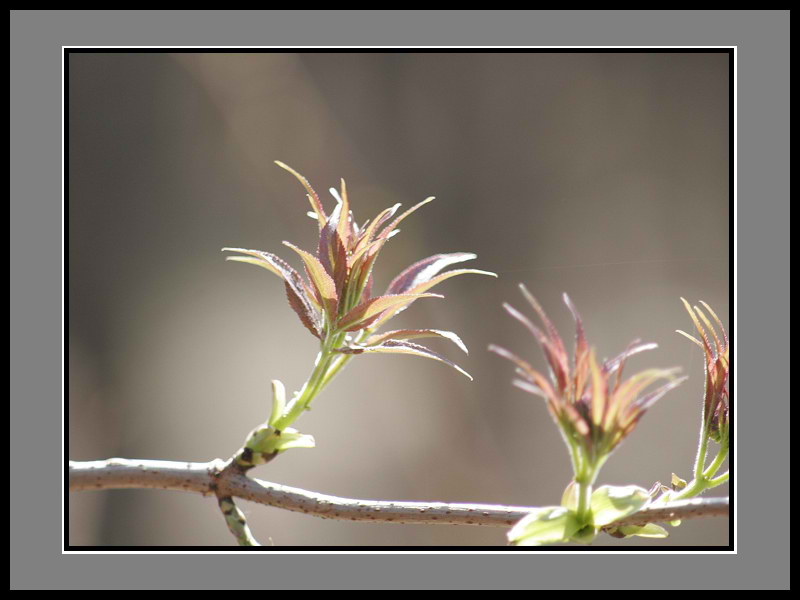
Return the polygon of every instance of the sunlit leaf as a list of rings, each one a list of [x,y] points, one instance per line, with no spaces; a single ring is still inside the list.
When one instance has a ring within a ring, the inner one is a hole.
[[[640,526],[630,525],[619,527],[619,532],[627,537],[632,536],[636,536],[648,538],[665,538],[669,536],[668,531],[655,524],[652,523]]]
[[[395,306],[407,304],[421,297],[431,297],[442,298],[442,296],[435,294],[404,294],[402,295],[380,296],[365,301],[359,304],[342,316],[337,325],[337,331],[352,331],[358,329],[362,329],[368,326],[376,319],[380,316],[382,312]]]
[[[273,401],[271,415],[268,424],[271,425],[279,419],[282,415],[286,405],[286,396],[285,387],[281,381],[277,380],[272,380]]]
[[[590,505],[593,518],[593,522],[596,527],[603,527],[639,511],[650,503],[651,497],[646,489],[633,485],[621,487],[617,486],[603,486],[594,491],[591,497]]]
[[[452,367],[467,377],[472,380],[472,376],[450,360],[431,350],[423,346],[406,341],[388,340],[376,346],[353,346],[346,348],[342,348],[337,351],[350,354],[377,353],[390,353],[414,355],[433,359],[444,363]]]
[[[399,340],[408,340],[422,338],[430,338],[437,337],[450,340],[466,353],[469,352],[460,338],[453,332],[431,329],[405,329],[390,331],[370,336],[364,343],[364,345],[370,346],[379,344],[390,339]]]
[[[309,277],[317,292],[324,306],[329,318],[329,322],[333,323],[336,320],[338,307],[338,299],[336,291],[336,286],[332,278],[326,271],[320,260],[312,254],[299,248],[288,242],[283,243],[299,254],[305,264]]]
[[[417,262],[407,268],[391,281],[387,289],[387,294],[398,294],[405,293],[417,285],[428,281],[443,269],[453,264],[475,259],[477,255],[470,253],[452,253],[450,254],[440,254],[432,256]]]
[[[280,258],[273,254],[261,251],[232,248],[226,248],[222,250],[240,252],[260,261],[258,264],[279,275],[284,281],[288,301],[291,307],[296,313],[305,327],[316,337],[321,337],[322,327],[319,305],[301,277],[293,268]],[[241,257],[226,257],[231,260]]]
[[[312,207],[317,217],[320,229],[325,225],[327,219],[319,197],[313,189],[307,179],[292,168],[280,161],[275,161],[275,164],[288,171],[298,179],[304,187],[308,193],[308,197]]]
[[[469,273],[488,275],[494,277],[498,276],[491,272],[474,269],[458,269],[440,274],[425,282],[420,283],[409,289],[406,294],[421,294],[449,278],[458,275]],[[381,326],[381,325],[407,308],[411,303],[406,304],[408,305],[399,306],[386,312],[375,325],[376,328]]]
[[[575,513],[563,507],[544,507],[535,510],[518,522],[507,534],[510,543],[519,546],[536,546],[567,541],[582,527],[576,517]]]
[[[334,281],[337,296],[341,301],[348,273],[348,265],[346,247],[338,231],[341,214],[341,205],[337,205],[327,222],[320,232],[317,250],[317,256],[326,271]]]

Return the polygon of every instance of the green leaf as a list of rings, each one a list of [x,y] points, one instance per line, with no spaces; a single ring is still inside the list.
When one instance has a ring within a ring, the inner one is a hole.
[[[301,434],[300,432],[292,428],[286,428],[280,432],[280,434],[275,436],[275,440],[271,444],[273,451],[282,452],[291,448],[315,448],[315,441],[312,435]]]
[[[286,397],[285,388],[281,381],[277,380],[272,381],[273,400],[272,411],[268,423],[271,427],[282,415],[286,405]]]
[[[593,493],[591,499],[591,508],[595,527],[601,527],[610,524],[634,513],[647,506],[651,500],[649,493],[643,488],[631,485],[622,487],[616,486],[602,486]]]
[[[641,526],[621,526],[618,531],[627,537],[632,536],[636,536],[648,538],[665,538],[669,536],[668,531],[655,524],[652,523]]]
[[[262,456],[267,457],[291,448],[311,448],[315,447],[315,442],[313,436],[302,434],[295,429],[288,427],[282,430],[278,430],[270,426],[261,426],[253,431],[248,437],[245,447],[252,451],[255,457]],[[253,462],[253,464],[263,464],[256,459]]]
[[[575,513],[563,507],[543,507],[532,512],[517,523],[507,534],[510,543],[519,546],[537,546],[545,544],[567,541],[580,529],[580,525],[576,517]]]
[[[574,479],[566,488],[562,496],[562,500],[561,505],[566,508],[573,511],[577,511],[577,491]]]

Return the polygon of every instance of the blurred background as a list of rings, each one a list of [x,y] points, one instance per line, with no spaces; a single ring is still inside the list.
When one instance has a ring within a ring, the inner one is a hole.
[[[727,326],[729,311],[729,86],[727,53],[449,53],[73,54],[69,55],[68,342],[68,458],[76,461],[121,457],[195,461],[230,457],[270,411],[270,379],[281,379],[289,391],[298,390],[312,369],[318,345],[288,306],[282,282],[265,270],[223,261],[223,245],[274,251],[299,269],[299,258],[280,243],[286,239],[304,248],[316,248],[317,225],[304,214],[310,208],[298,181],[272,163],[281,159],[308,177],[330,210],[335,202],[326,190],[344,177],[358,223],[399,201],[407,207],[433,194],[437,199],[406,220],[378,259],[374,291],[379,292],[407,265],[435,253],[465,251],[479,254],[468,266],[498,272],[499,279],[469,275],[450,279],[435,289],[447,299],[417,302],[391,323],[400,327],[433,327],[458,332],[471,351],[468,357],[444,340],[427,344],[471,372],[474,383],[441,363],[408,356],[361,356],[352,361],[296,425],[316,438],[316,450],[294,450],[251,472],[256,478],[350,498],[556,505],[572,474],[568,453],[542,401],[512,386],[513,366],[486,349],[497,342],[546,370],[544,359],[531,336],[500,308],[505,300],[530,314],[516,284],[525,282],[572,347],[574,325],[560,295],[566,290],[582,313],[589,341],[603,358],[617,354],[634,338],[658,342],[661,347],[630,359],[628,373],[647,367],[681,366],[691,379],[654,406],[602,470],[597,485],[669,483],[672,471],[690,480],[699,427],[704,372],[700,349],[673,331],[693,327],[678,297],[708,302]],[[69,543],[73,545],[235,545],[212,498],[146,489],[76,493],[69,496]],[[259,541],[278,545],[505,545],[505,530],[498,528],[375,524],[339,522],[238,501]],[[662,541],[597,539],[595,545],[728,545],[728,522],[722,518],[687,522]],[[728,495],[727,484],[710,494]]]

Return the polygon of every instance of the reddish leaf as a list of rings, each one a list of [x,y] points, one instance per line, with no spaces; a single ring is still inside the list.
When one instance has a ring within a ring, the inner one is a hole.
[[[568,359],[566,351],[562,340],[555,327],[549,319],[541,306],[535,298],[527,289],[523,284],[519,284],[521,291],[537,313],[548,332],[555,353],[565,372],[569,372]]]
[[[431,329],[406,329],[402,330],[396,330],[374,335],[368,338],[363,344],[367,346],[371,346],[379,344],[389,340],[408,340],[422,338],[431,338],[436,337],[450,340],[466,353],[468,353],[467,349],[460,338],[453,332]]]
[[[558,352],[553,346],[552,341],[524,315],[515,309],[509,303],[504,303],[503,307],[510,315],[522,323],[532,333],[539,343],[544,353],[553,374],[554,382],[561,393],[567,389],[569,377],[569,371],[564,369],[564,365],[559,359]]]
[[[558,399],[552,386],[545,377],[531,367],[528,363],[509,351],[501,347],[491,344],[488,349],[504,358],[513,362],[519,367],[519,372],[524,376],[540,390],[544,392],[545,396],[552,405],[552,409],[556,415],[560,413],[560,405]]]
[[[341,182],[341,198],[342,202],[341,207],[341,216],[337,227],[337,231],[342,242],[346,248],[349,248],[352,242],[351,238],[353,231],[351,223],[351,213],[344,179],[342,177]]]
[[[380,296],[362,302],[342,316],[337,325],[337,331],[352,331],[366,328],[386,310],[399,305],[407,304],[421,297],[436,297],[441,298],[442,296],[435,294],[406,294],[402,295]]]
[[[497,275],[491,272],[474,269],[458,269],[442,273],[434,277],[429,280],[416,285],[404,293],[409,294],[420,294],[430,289],[445,280],[458,275],[469,273],[487,275],[497,277]],[[410,304],[397,307],[387,311],[380,319],[376,325],[376,328],[407,308]]]
[[[231,250],[247,254],[260,262],[252,264],[259,264],[283,278],[289,303],[292,308],[298,315],[303,325],[307,327],[312,334],[319,338],[322,331],[321,315],[315,306],[311,294],[301,276],[290,266],[278,257],[270,253],[260,251],[228,248],[223,250]],[[245,257],[228,257],[228,260],[242,259]],[[249,260],[240,260],[240,262],[252,262]]]
[[[399,223],[422,206],[434,200],[434,197],[429,197],[421,202],[413,206],[398,217],[383,230],[378,234],[378,238],[387,239],[389,236]]]
[[[292,249],[300,255],[304,262],[311,281],[328,315],[329,323],[333,324],[336,321],[338,308],[338,298],[334,281],[326,271],[319,259],[313,255],[299,248],[288,242],[283,243]]]
[[[317,252],[317,256],[327,272],[334,281],[338,298],[343,298],[343,290],[348,274],[348,269],[346,248],[338,232],[338,226],[341,216],[341,205],[337,205],[320,234]]]
[[[451,254],[440,254],[432,256],[417,262],[407,268],[391,281],[387,289],[386,294],[403,294],[417,285],[428,281],[446,267],[456,263],[462,262],[476,258],[476,254],[466,253],[453,253]]]
[[[603,365],[601,370],[608,376],[623,366],[625,360],[629,357],[640,352],[657,348],[658,347],[656,343],[650,343],[640,344],[640,340],[634,340],[625,351],[621,353],[613,359],[606,360]]]
[[[354,248],[354,253],[373,241],[376,230],[387,220],[393,216],[401,204],[397,203],[392,207],[383,210],[370,225],[365,224],[358,242]]]
[[[318,220],[320,229],[326,224],[326,216],[319,197],[306,178],[284,163],[280,161],[275,161],[276,164],[289,172],[297,178],[305,188],[308,193],[309,200]]]

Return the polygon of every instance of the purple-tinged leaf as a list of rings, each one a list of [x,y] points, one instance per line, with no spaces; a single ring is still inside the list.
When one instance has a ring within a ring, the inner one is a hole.
[[[334,281],[338,298],[343,298],[343,290],[348,274],[348,269],[346,248],[338,232],[338,227],[341,217],[341,204],[338,204],[332,213],[325,226],[321,231],[317,251],[317,256],[327,272]]]
[[[240,257],[236,256],[226,257],[228,261],[240,262],[260,266],[274,273],[286,281],[286,273],[294,273],[292,277],[296,282],[299,281],[299,285],[307,299],[311,302],[313,307],[318,311],[322,310],[321,304],[316,300],[315,291],[308,286],[294,269],[281,259],[275,255],[267,252],[237,248],[223,248],[222,251],[234,251],[249,255],[245,257]]]
[[[589,362],[592,379],[592,385],[591,406],[592,420],[595,425],[600,425],[603,421],[608,405],[608,395],[607,380],[604,378],[596,359],[594,352],[590,352],[589,358]]]
[[[288,301],[291,307],[297,314],[303,324],[314,335],[320,339],[322,331],[321,316],[311,293],[300,275],[289,265],[277,256],[270,253],[260,251],[229,248],[224,249],[247,254],[260,261],[258,264],[279,275],[284,280]],[[228,257],[228,259],[244,258],[242,257]]]
[[[668,392],[682,384],[689,377],[685,376],[677,379],[662,386],[654,391],[643,396],[634,401],[631,406],[637,411],[644,412],[650,408]]]
[[[683,298],[680,298],[684,305],[702,338],[704,345],[704,349],[707,355],[709,362],[714,362],[715,358],[710,342],[694,311],[687,301]]]
[[[638,373],[623,382],[613,396],[609,404],[609,408],[604,421],[604,428],[609,429],[614,422],[619,420],[626,415],[629,408],[636,400],[639,394],[652,384],[660,379],[673,380],[680,370],[676,368],[670,369],[664,369],[652,368]]]
[[[299,248],[288,242],[283,243],[298,253],[304,262],[311,281],[327,313],[329,323],[334,323],[337,317],[338,305],[338,298],[334,281],[326,271],[323,265],[317,257]]]
[[[553,379],[556,386],[562,394],[567,389],[569,377],[569,372],[564,370],[563,365],[560,361],[556,350],[553,346],[552,341],[524,315],[507,303],[503,303],[503,307],[511,316],[519,321],[534,335],[541,347],[550,367]]]
[[[377,345],[389,340],[407,340],[423,338],[432,338],[436,337],[450,340],[455,344],[463,351],[468,354],[468,350],[460,338],[453,332],[431,329],[405,329],[390,331],[370,336],[363,344],[369,346]]]
[[[371,224],[365,224],[362,233],[358,242],[354,248],[354,252],[360,250],[362,246],[370,243],[373,241],[376,230],[387,220],[392,217],[401,205],[399,202],[392,207],[385,209],[373,220]]]
[[[282,278],[283,278],[282,272],[270,262],[262,256],[264,253],[260,251],[237,248],[229,248],[227,247],[222,249],[222,251],[231,251],[249,255],[250,256],[230,256],[226,257],[225,261],[239,262],[256,265],[266,269]]]
[[[341,216],[337,228],[339,236],[346,249],[352,245],[352,239],[351,239],[353,231],[351,223],[351,216],[349,202],[344,179],[342,177],[341,182],[341,198],[342,202],[341,209]]]
[[[445,268],[453,264],[470,260],[475,259],[477,255],[469,253],[452,253],[450,254],[440,254],[432,256],[417,262],[407,268],[391,281],[387,289],[386,294],[403,294],[417,285],[427,282]]]
[[[337,331],[352,331],[366,328],[386,310],[396,306],[406,304],[422,297],[435,297],[442,298],[442,296],[435,294],[403,294],[405,295],[380,296],[367,300],[359,304],[342,316],[337,324]]]
[[[459,371],[471,380],[473,379],[469,374],[453,362],[433,351],[423,346],[409,342],[393,340],[388,340],[377,346],[352,346],[348,348],[344,348],[338,351],[350,354],[375,353],[394,353],[415,355],[433,359],[444,363]]]
[[[719,327],[721,332],[724,343],[724,347],[728,349],[728,340],[726,332],[722,323],[716,314],[706,302],[700,301],[700,302],[709,312],[716,323]]]
[[[540,390],[544,392],[545,396],[548,400],[548,405],[552,405],[551,411],[556,415],[560,414],[560,404],[551,383],[545,377],[535,370],[526,362],[504,348],[491,344],[488,348],[489,351],[493,352],[510,361],[516,364],[528,379]]]
[[[563,371],[569,373],[568,359],[564,344],[559,334],[539,303],[522,283],[519,286],[523,294],[537,313],[548,332],[553,348],[557,356],[559,361],[563,366]]]
[[[639,339],[632,341],[628,348],[617,356],[612,359],[606,360],[602,366],[601,369],[606,376],[613,374],[618,369],[623,365],[625,360],[631,356],[641,352],[657,348],[659,346],[655,343],[649,343],[641,344]]]
[[[274,161],[277,165],[286,170],[296,177],[304,187],[308,193],[308,197],[312,207],[317,217],[320,229],[323,228],[327,220],[326,215],[318,195],[313,189],[307,179],[296,171],[281,161]]]
[[[387,238],[399,223],[422,206],[434,200],[434,197],[429,197],[421,202],[413,206],[398,217],[383,230],[378,235],[379,238],[387,239]]]

